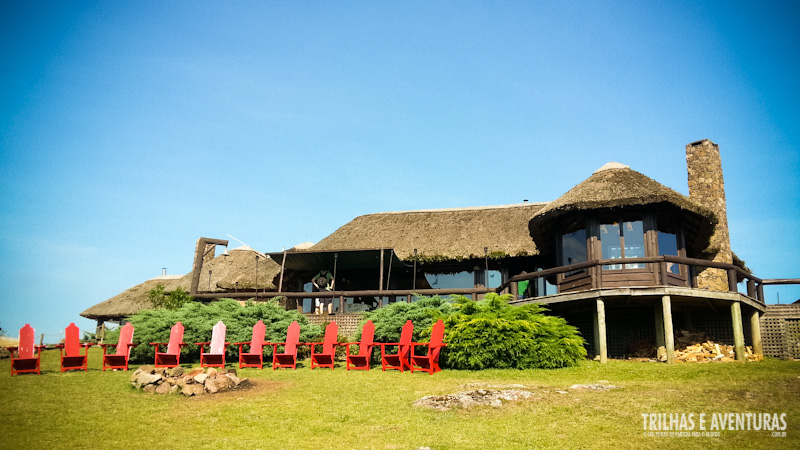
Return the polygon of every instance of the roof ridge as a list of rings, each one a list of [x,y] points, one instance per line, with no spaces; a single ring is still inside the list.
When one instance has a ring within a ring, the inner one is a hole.
[[[392,211],[366,214],[362,216],[388,215],[397,214],[420,213],[454,212],[459,211],[473,211],[497,209],[504,209],[529,206],[544,206],[549,204],[551,202],[538,202],[534,203],[529,202],[525,203],[521,203],[501,205],[480,206],[472,207],[443,208],[433,209],[408,210],[406,211]]]

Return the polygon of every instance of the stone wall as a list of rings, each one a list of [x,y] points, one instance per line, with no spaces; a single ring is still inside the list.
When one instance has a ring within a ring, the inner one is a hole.
[[[718,221],[713,234],[703,256],[716,262],[733,263],[727,218],[725,193],[719,146],[706,139],[686,145],[689,195],[692,200],[710,209],[717,215]],[[719,291],[728,291],[727,271],[719,269],[706,269],[698,274],[698,287]]]

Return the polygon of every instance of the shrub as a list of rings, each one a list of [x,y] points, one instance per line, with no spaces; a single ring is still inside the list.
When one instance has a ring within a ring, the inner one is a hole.
[[[410,319],[414,325],[412,340],[416,342],[423,341],[429,338],[431,329],[434,322],[454,312],[453,308],[449,301],[438,296],[429,297],[421,296],[414,303],[400,302],[393,303],[385,307],[366,313],[363,321],[372,320],[375,326],[375,342],[399,342],[402,326]],[[373,353],[373,362],[380,362],[380,349],[376,347]],[[360,341],[361,333],[360,328],[355,338]]]
[[[178,287],[169,293],[165,293],[165,286],[160,283],[148,292],[148,298],[155,308],[163,308],[171,310],[176,310],[185,304],[192,302],[193,299],[182,287]]]
[[[205,305],[197,302],[188,303],[176,310],[160,309],[142,311],[129,319],[135,327],[134,342],[140,344],[131,352],[131,358],[138,363],[151,363],[154,359],[154,347],[149,345],[150,342],[168,342],[171,328],[176,322],[181,321],[184,326],[184,335],[183,342],[189,344],[182,352],[181,361],[190,362],[199,360],[199,346],[193,345],[197,342],[207,342],[211,340],[212,328],[220,319],[226,326],[226,342],[232,343],[250,341],[252,334],[252,328],[259,319],[266,324],[266,340],[270,342],[284,342],[288,326],[296,320],[301,327],[300,342],[308,342],[316,340],[322,333],[321,327],[309,323],[306,318],[295,310],[286,311],[275,302],[255,303],[249,302],[242,306],[232,299],[225,299]],[[228,345],[226,352],[226,361],[238,361],[238,346]]]
[[[461,296],[454,297],[454,305],[457,311],[445,318],[445,339],[448,345],[442,352],[442,366],[459,369],[510,368],[526,369],[531,368],[555,368],[575,365],[586,356],[584,341],[575,327],[569,326],[563,318],[542,314],[546,310],[538,305],[511,306],[507,303],[510,296],[491,293],[478,303]]]

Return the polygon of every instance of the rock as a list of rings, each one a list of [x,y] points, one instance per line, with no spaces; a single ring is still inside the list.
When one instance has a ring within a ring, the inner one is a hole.
[[[218,378],[217,377],[218,371],[214,368],[209,368],[207,372],[208,377],[212,379]]]
[[[474,391],[469,391],[453,394],[441,396],[429,396],[423,397],[414,402],[413,406],[424,407],[443,411],[453,408],[470,408],[474,406],[483,405],[498,407],[502,406],[504,402],[515,401],[522,399],[527,399],[533,396],[532,392],[516,389],[495,390],[479,389]]]
[[[182,377],[176,379],[175,385],[181,388],[185,386],[186,386],[187,382],[192,379],[189,379]]]
[[[177,367],[172,368],[170,372],[170,376],[173,377],[179,377],[183,375],[185,371],[184,372],[184,368],[180,366],[175,366]]]
[[[228,373],[227,372],[226,377],[229,379],[233,382],[234,386],[238,386],[240,384],[241,380],[235,375]]]
[[[178,385],[175,385],[171,386],[168,392],[170,394],[175,394],[180,393],[181,389]]]
[[[200,373],[193,377],[196,383],[201,384],[203,384],[208,377],[208,375],[204,373]]]
[[[146,385],[142,390],[146,393],[151,393],[149,394],[155,393],[156,389],[156,386],[152,384],[148,384],[150,385]]]
[[[171,385],[167,383],[162,383],[155,389],[155,393],[158,394],[163,395],[169,392]]]
[[[148,373],[143,373],[139,375],[136,381],[136,387],[140,387],[149,385],[156,384],[162,381],[161,375]]]
[[[136,370],[140,370],[147,373],[153,373],[153,372],[155,369],[156,368],[152,365],[142,365]]]
[[[205,381],[204,386],[204,387],[207,392],[212,394],[218,392],[218,388],[216,382],[216,380],[210,378]]]
[[[140,369],[136,369],[138,370],[134,371],[130,378],[130,383],[133,385],[138,387],[136,382],[139,376],[143,374],[144,373],[146,373]]]
[[[167,372],[170,370],[167,368],[156,368],[155,370],[154,368],[154,373],[163,376],[168,376]]]
[[[228,369],[224,372],[226,372],[226,374],[233,374],[231,375],[237,376],[237,370],[234,368],[230,368],[232,369]]]
[[[199,374],[203,373],[205,371],[201,368],[193,368],[195,369],[191,369],[188,373],[185,373],[184,376],[188,378],[192,378]]]
[[[204,393],[204,389],[203,385],[199,384],[195,384],[191,385],[187,385],[183,388],[182,393],[186,396],[199,395]]]
[[[592,384],[584,385],[580,384],[576,384],[569,387],[569,389],[576,390],[590,390],[601,391],[617,389],[621,389],[623,387],[606,384]]]

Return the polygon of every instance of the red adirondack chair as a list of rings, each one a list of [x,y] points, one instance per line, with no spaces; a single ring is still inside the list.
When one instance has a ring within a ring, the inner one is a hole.
[[[187,345],[183,341],[184,327],[181,322],[177,322],[171,329],[169,341],[168,343],[151,343],[149,344],[155,346],[155,367],[178,367],[181,349]],[[167,352],[159,352],[159,347],[163,345],[167,345]]]
[[[35,331],[29,324],[25,324],[19,331],[19,339],[18,346],[14,346],[6,347],[11,356],[11,375],[22,373],[33,373],[40,374],[40,361],[41,351],[45,346],[41,345],[35,346]]]
[[[311,345],[311,369],[318,367],[329,368],[334,369],[334,360],[338,334],[338,326],[334,320],[327,325],[324,338],[324,342],[317,342],[305,343],[305,345]],[[317,354],[316,349],[318,345],[322,345],[322,351]]]
[[[442,320],[438,320],[434,325],[432,329],[430,342],[426,343],[411,343],[411,363],[410,368],[412,373],[415,371],[423,371],[432,375],[441,370],[438,364],[439,356],[442,347],[444,347],[448,344],[443,343],[444,331],[444,325]],[[423,346],[427,347],[427,351],[425,355],[416,355],[414,351],[417,346]]]
[[[80,333],[79,329],[73,322],[65,328],[65,339],[64,344],[60,344],[55,346],[61,350],[61,373],[70,370],[81,370],[88,371],[88,349],[92,344],[90,343],[80,344]],[[81,347],[85,348],[83,354],[81,354]]]
[[[127,371],[130,353],[131,348],[139,344],[132,343],[134,331],[133,325],[129,322],[120,328],[119,340],[117,344],[101,344],[103,348],[103,372],[107,369],[121,369]],[[112,346],[116,346],[116,352],[112,354],[107,353],[107,349]]]
[[[378,343],[381,348],[381,354],[382,370],[393,369],[403,371],[407,368],[411,368],[409,359],[413,330],[413,324],[409,319],[402,328],[401,333],[400,342],[394,343]],[[386,346],[398,346],[397,354],[386,354]]]
[[[279,343],[265,343],[273,346],[273,370],[277,368],[289,368],[296,369],[297,353],[297,348],[299,344],[300,327],[297,321],[293,321],[289,326],[287,330],[287,337],[285,342]],[[278,346],[283,346],[284,349],[283,353],[278,353]]]
[[[263,348],[265,341],[265,325],[261,319],[254,325],[252,334],[251,341],[244,342],[240,342],[233,344],[239,346],[239,368],[248,367],[257,367],[262,370],[263,366]],[[243,345],[249,345],[249,352],[243,352]]]
[[[229,343],[225,342],[226,332],[226,327],[222,321],[220,321],[212,328],[212,337],[211,342],[207,342],[195,343],[200,346],[200,363],[201,367],[217,367],[224,368],[225,364],[225,350]],[[210,345],[210,351],[207,353],[203,352],[206,345]]]
[[[346,353],[346,370],[370,370],[370,361],[374,345],[374,332],[375,328],[372,321],[368,320],[362,327],[361,342],[345,343]],[[359,345],[359,353],[350,355],[350,345]]]

